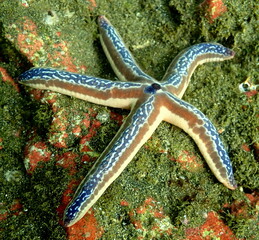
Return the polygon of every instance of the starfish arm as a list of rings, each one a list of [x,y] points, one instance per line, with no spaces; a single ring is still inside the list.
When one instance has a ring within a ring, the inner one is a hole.
[[[148,82],[150,83],[155,81],[153,78],[143,72],[137,64],[134,59],[130,52],[125,45],[119,34],[116,30],[111,24],[105,16],[100,16],[98,20],[99,24],[100,34],[100,38],[103,49],[112,67],[118,78],[122,81],[137,81]]]
[[[19,81],[23,84],[34,88],[41,89],[51,90],[81,99],[94,103],[107,106],[128,109],[130,109],[131,105],[135,103],[143,93],[140,83],[124,82],[119,82],[111,81],[90,76],[82,75],[74,73],[48,68],[32,68],[19,76]]]
[[[113,181],[117,178],[132,159],[140,148],[153,133],[158,125],[162,120],[161,116],[154,111],[155,107],[155,100],[154,96],[150,96],[144,103],[136,105],[129,115],[119,131],[114,138],[101,155],[88,174],[79,186],[72,201],[67,207],[64,214],[64,222],[66,226],[71,226],[82,218],[89,209],[100,197]]]
[[[190,104],[176,97],[172,93],[167,93],[167,99],[165,99],[164,104],[165,107],[163,116],[165,116],[164,120],[169,122],[179,127],[191,136],[198,146],[201,152],[208,164],[212,171],[219,181],[232,190],[236,188],[236,183],[234,179],[232,166],[228,155],[223,146],[216,129],[210,121],[203,113]]]
[[[234,52],[230,49],[216,43],[200,43],[188,48],[184,50],[179,54],[177,56],[172,62],[168,68],[162,80],[163,81],[162,86],[167,88],[167,90],[175,95],[180,98],[182,97],[188,85],[193,72],[197,66],[206,62],[223,61],[234,57]]]

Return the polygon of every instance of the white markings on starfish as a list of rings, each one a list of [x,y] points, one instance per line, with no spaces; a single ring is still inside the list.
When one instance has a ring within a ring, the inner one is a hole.
[[[102,45],[108,59],[118,77],[121,81],[117,82],[48,68],[34,68],[23,73],[20,77],[20,81],[24,84],[35,88],[52,90],[98,104],[132,110],[116,135],[101,155],[78,188],[73,199],[66,208],[64,215],[65,226],[70,226],[80,220],[89,209],[93,205],[112,182],[116,179],[155,130],[160,122],[164,120],[181,128],[193,138],[212,171],[220,182],[230,189],[235,189],[236,185],[230,160],[226,151],[213,124],[196,108],[181,99],[188,85],[194,69],[200,64],[212,61],[221,61],[233,58],[233,51],[217,43],[203,43],[195,45],[181,52],[170,65],[161,83],[144,73],[139,67],[114,28],[104,16],[99,16],[99,23]]]

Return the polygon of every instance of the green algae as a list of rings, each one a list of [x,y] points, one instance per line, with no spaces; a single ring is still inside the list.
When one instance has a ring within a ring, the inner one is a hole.
[[[27,133],[32,126],[30,118],[28,105],[25,100],[10,83],[0,80],[0,136],[3,140],[2,148],[0,151],[0,163],[1,201],[1,215],[6,216],[6,219],[0,221],[0,239],[42,239],[45,233],[55,239],[59,236],[64,236],[59,239],[64,239],[65,235],[64,229],[57,223],[56,209],[60,202],[60,198],[64,187],[55,185],[58,182],[67,178],[63,169],[59,169],[52,164],[46,164],[44,168],[40,168],[31,177],[26,174],[23,162],[23,153],[26,140],[28,140]],[[49,225],[44,227],[42,225],[42,221],[49,222]],[[14,207],[16,203],[22,204],[16,210]],[[52,220],[56,217],[56,221]]]
[[[209,63],[200,67],[195,71],[192,81],[183,98],[203,111],[218,129],[223,130],[221,137],[227,147],[234,167],[236,180],[243,190],[230,191],[219,183],[205,164],[198,172],[191,172],[183,169],[180,163],[168,160],[168,156],[159,150],[164,149],[172,156],[176,158],[181,150],[193,152],[203,161],[195,144],[183,131],[166,123],[161,124],[149,142],[140,151],[120,177],[116,180],[95,205],[96,216],[100,226],[104,227],[103,239],[133,239],[139,236],[131,221],[128,212],[140,206],[147,197],[151,196],[157,201],[163,203],[164,212],[170,217],[172,225],[178,227],[172,235],[164,238],[183,239],[186,228],[199,226],[205,221],[203,214],[209,211],[219,211],[225,203],[231,203],[235,200],[245,200],[244,193],[250,193],[258,189],[258,162],[256,162],[253,146],[258,136],[255,112],[258,104],[258,95],[248,98],[238,90],[238,85],[248,77],[257,78],[255,54],[259,52],[256,47],[258,40],[253,33],[256,25],[255,1],[224,1],[229,10],[211,24],[202,14],[202,9],[198,6],[202,1],[145,1],[133,2],[127,1],[97,1],[98,7],[91,12],[85,1],[77,1],[77,4],[59,3],[55,1],[36,1],[31,4],[30,10],[16,6],[6,1],[1,7],[3,13],[10,11],[15,13],[2,16],[1,21],[4,25],[4,31],[14,31],[6,27],[27,15],[39,26],[38,34],[44,38],[50,37],[49,44],[60,40],[53,34],[57,31],[63,32],[64,40],[74,44],[70,52],[78,65],[86,63],[88,67],[87,74],[113,79],[115,78],[100,46],[97,34],[96,16],[104,13],[118,30],[140,64],[146,72],[157,78],[161,79],[172,58],[181,50],[195,43],[206,41],[216,41],[234,49],[236,53],[235,59],[222,63]],[[66,239],[64,230],[58,223],[56,209],[68,178],[64,171],[52,162],[45,164],[30,177],[26,175],[22,164],[23,156],[22,152],[26,139],[24,135],[20,138],[14,138],[11,133],[20,128],[24,131],[33,126],[46,130],[49,126],[50,116],[49,108],[40,104],[23,114],[22,109],[25,104],[20,95],[6,87],[4,82],[0,88],[5,94],[0,95],[4,104],[2,109],[8,122],[4,127],[4,139],[7,139],[5,151],[1,151],[1,164],[8,163],[3,173],[10,169],[18,169],[23,180],[20,184],[15,183],[4,185],[4,192],[10,196],[8,200],[9,207],[13,199],[22,199],[25,213],[8,218],[6,222],[1,222],[2,235],[4,239],[47,239]],[[234,217],[228,209],[220,216],[239,238],[252,237],[251,229],[256,233],[256,220]],[[102,152],[118,127],[112,120],[99,129],[98,134],[89,144],[98,152]],[[60,22],[48,27],[41,22],[50,9],[59,15]],[[34,63],[38,66],[47,65],[52,63],[45,55],[53,49],[50,48],[39,54],[40,58]],[[124,198],[130,203],[130,207],[121,207],[120,202]],[[65,97],[61,106],[65,108],[72,103]],[[246,153],[241,147],[245,142],[252,150]],[[255,207],[250,207],[247,215],[255,215]],[[85,174],[90,167],[89,163],[85,170],[80,170],[78,176]],[[72,17],[65,17],[62,12],[73,13]],[[107,108],[96,106],[98,111],[106,111]],[[75,107],[83,108],[88,106],[83,104],[79,106],[77,100]],[[185,218],[189,219],[188,225],[183,224]],[[156,239],[156,236],[148,235],[149,239]],[[12,51],[4,54],[13,57]],[[1,202],[6,202],[6,198],[0,198]],[[34,122],[27,121],[34,117]],[[19,74],[14,70],[14,76]],[[55,152],[62,152],[51,148]]]

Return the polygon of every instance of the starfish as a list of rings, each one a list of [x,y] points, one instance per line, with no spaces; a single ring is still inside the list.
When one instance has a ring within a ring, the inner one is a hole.
[[[98,20],[100,32],[100,40],[105,53],[113,69],[120,81],[114,81],[48,68],[33,68],[23,73],[19,78],[21,83],[34,88],[51,90],[94,103],[116,108],[131,109],[130,113],[117,133],[78,187],[76,193],[64,212],[64,223],[68,227],[78,222],[100,197],[112,182],[119,176],[141,147],[151,136],[162,120],[166,121],[181,128],[193,138],[211,170],[219,181],[232,190],[237,187],[234,178],[231,163],[228,155],[223,146],[216,129],[207,117],[195,107],[181,99],[190,81],[191,76],[196,67],[201,63],[230,59],[234,57],[234,51],[216,43],[200,43],[184,50],[174,59],[168,68],[161,82],[156,80],[142,71],[112,25],[104,16],[100,16]]]

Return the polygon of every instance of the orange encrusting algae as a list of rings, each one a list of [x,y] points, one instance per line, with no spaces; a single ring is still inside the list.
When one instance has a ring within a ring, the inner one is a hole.
[[[227,7],[225,6],[223,1],[221,0],[206,0],[200,4],[200,6],[205,8],[206,13],[205,16],[209,21],[211,23],[213,23],[214,20],[220,16],[225,12],[227,11]]]

